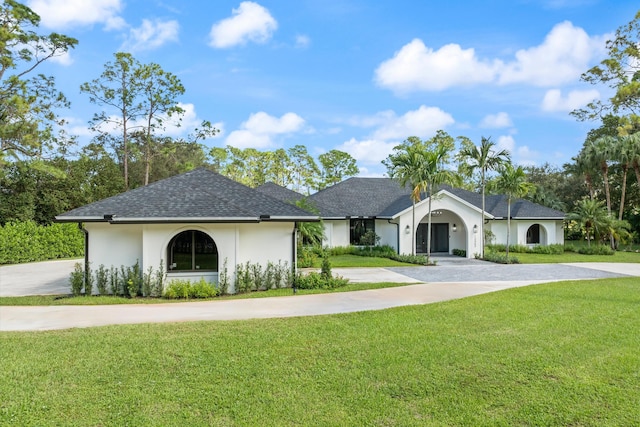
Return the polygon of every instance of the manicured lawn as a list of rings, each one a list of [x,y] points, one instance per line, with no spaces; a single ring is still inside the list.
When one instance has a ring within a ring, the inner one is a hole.
[[[567,252],[557,255],[522,253],[516,253],[510,252],[510,256],[515,256],[522,264],[553,263],[566,263],[589,262],[631,263],[640,263],[640,253],[616,251],[613,255],[587,255],[571,252]]]
[[[640,339],[640,283],[636,278],[544,284],[437,304],[331,316],[230,322],[208,322],[107,327],[33,333],[0,333],[0,425],[203,426],[214,425],[309,426],[366,425],[404,426],[447,425],[534,425],[557,426],[635,425],[640,417]]]
[[[335,255],[330,257],[331,266],[336,268],[347,267],[386,267],[409,266],[416,266],[416,264],[404,263],[386,258],[376,257],[368,257],[347,254],[343,255]],[[317,260],[315,267],[320,269],[321,260]]]
[[[0,297],[0,306],[39,306],[62,305],[102,305],[125,304],[150,304],[181,303],[188,300],[179,300],[155,298],[130,298],[107,296],[76,297],[70,296],[47,295],[45,296]],[[382,282],[378,283],[350,283],[343,287],[332,289],[298,289],[297,294],[302,295],[356,291],[370,289],[377,289],[391,287],[404,286],[408,283],[401,283]],[[284,288],[265,291],[253,292],[226,296],[208,299],[193,299],[188,301],[224,300],[233,299],[261,298],[283,296],[290,296],[294,291],[290,288]]]

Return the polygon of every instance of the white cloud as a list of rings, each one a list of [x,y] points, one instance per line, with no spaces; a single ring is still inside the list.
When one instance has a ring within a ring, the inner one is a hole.
[[[210,32],[210,46],[217,48],[226,48],[245,44],[249,41],[260,43],[266,42],[277,28],[277,22],[266,8],[254,2],[248,1],[243,1],[237,9],[232,10],[232,17],[221,20],[213,25]]]
[[[373,137],[376,139],[388,140],[389,139],[399,139],[403,140],[409,136],[425,137],[435,133],[438,129],[442,129],[454,123],[453,117],[449,114],[436,107],[427,107],[423,105],[416,110],[410,111],[399,117],[389,115],[387,121],[378,129],[374,132]]]
[[[373,139],[361,140],[357,140],[354,138],[351,139],[338,146],[337,149],[348,153],[360,163],[379,166],[382,160],[383,160],[389,156],[398,142],[387,142],[380,140]]]
[[[51,59],[50,58],[51,62],[57,63],[64,66],[68,66],[72,64],[73,63],[73,59],[69,51],[67,51],[62,54],[54,56]]]
[[[598,90],[594,89],[588,90],[576,90],[570,91],[564,98],[560,89],[554,89],[546,92],[541,105],[542,110],[548,112],[569,112],[582,107],[594,100],[600,98],[600,94]]]
[[[30,0],[27,4],[32,9],[41,16],[41,23],[44,27],[60,29],[76,26],[85,26],[98,23],[104,24],[106,29],[118,29],[124,27],[125,22],[119,15],[122,8],[121,0]]]
[[[517,145],[512,135],[505,136],[501,136],[497,139],[496,146],[498,150],[506,149],[510,152],[513,163],[520,165],[535,165],[540,157],[540,153],[531,149],[527,146],[517,146]]]
[[[174,42],[178,40],[179,24],[176,20],[163,21],[159,20],[151,21],[147,19],[143,19],[141,26],[137,28],[131,28],[129,36],[119,49],[130,52],[136,52],[155,49],[163,45],[168,42]]]
[[[582,28],[576,27],[568,20],[554,26],[541,45],[517,51],[515,61],[507,64],[500,74],[499,82],[503,84],[516,83],[525,83],[540,86],[556,85],[576,80],[589,67],[589,63],[604,52],[606,37],[590,37]]]
[[[474,49],[463,49],[457,44],[447,44],[436,51],[426,46],[421,39],[415,39],[395,53],[393,58],[383,62],[375,71],[375,80],[380,86],[389,88],[397,92],[404,93],[414,90],[433,91],[441,90],[460,85],[467,85],[491,82],[495,77],[498,62],[491,63],[479,60],[476,56]]]
[[[311,41],[309,37],[305,35],[296,35],[295,40],[295,46],[302,49],[306,48],[310,45]]]
[[[502,128],[514,126],[507,112],[500,112],[496,114],[490,114],[484,117],[480,123],[480,127],[485,128]]]
[[[582,28],[576,27],[568,20],[553,27],[540,45],[517,51],[513,60],[503,60],[496,58],[479,58],[472,47],[465,49],[457,44],[447,44],[436,50],[427,46],[419,39],[414,39],[396,52],[392,58],[381,63],[375,71],[374,79],[378,85],[402,94],[414,91],[439,91],[454,87],[474,85],[486,83],[497,84],[515,84],[519,83],[540,86],[551,86],[576,80],[593,61],[600,58],[605,52],[605,42],[609,35],[590,37]]]
[[[226,144],[238,148],[264,148],[273,145],[273,138],[278,135],[284,135],[304,131],[305,120],[296,114],[290,112],[285,114],[279,118],[272,116],[264,112],[259,112],[250,115],[249,119],[241,124],[241,129],[231,132],[226,140]]]

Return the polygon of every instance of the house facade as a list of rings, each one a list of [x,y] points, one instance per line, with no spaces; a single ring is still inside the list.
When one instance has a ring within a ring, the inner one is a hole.
[[[197,169],[186,173],[156,182],[64,213],[55,218],[60,222],[78,222],[86,233],[85,262],[94,269],[102,265],[108,268],[139,264],[142,271],[157,270],[166,272],[167,279],[187,279],[196,281],[202,278],[210,282],[217,282],[219,274],[225,265],[230,278],[234,278],[236,266],[249,262],[263,265],[285,263],[294,268],[296,260],[296,222],[319,221],[318,216],[266,195],[206,169]]]
[[[372,230],[380,237],[380,245],[390,245],[400,254],[427,253],[429,202],[428,194],[414,205],[410,197],[409,189],[400,187],[397,182],[388,178],[351,178],[310,196],[309,200],[317,207],[324,222],[325,228],[324,244],[329,247],[358,244],[365,231]],[[481,220],[485,223],[484,230],[490,234],[492,243],[506,244],[507,232],[507,197],[498,195],[486,196],[485,214],[483,218],[481,194],[443,185],[431,198],[431,253],[451,253],[456,249],[464,251],[469,258],[481,252]],[[525,200],[518,199],[511,202],[511,219],[510,244],[535,245],[564,244],[563,221],[566,214]]]

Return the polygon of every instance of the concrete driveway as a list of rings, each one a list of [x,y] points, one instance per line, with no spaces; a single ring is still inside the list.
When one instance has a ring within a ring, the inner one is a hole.
[[[441,264],[435,267],[372,268],[334,269],[335,273],[357,282],[427,282],[400,287],[341,293],[240,300],[226,300],[172,304],[111,305],[105,306],[48,306],[42,307],[0,306],[0,331],[47,330],[122,324],[216,320],[229,320],[319,315],[383,309],[394,307],[429,303],[460,298],[511,288],[561,280],[611,277],[640,276],[640,264],[608,264],[604,263],[563,265],[551,264],[506,266],[480,262],[465,264]],[[23,288],[26,293],[37,289],[48,290],[47,283],[54,288],[60,284],[54,277],[66,268],[72,270],[74,262],[58,261],[59,265],[47,272],[48,263],[25,264],[31,268],[21,268],[9,275],[0,270],[2,279],[1,288],[9,287],[15,294],[18,288],[17,284],[8,281],[30,274],[40,278],[40,283],[35,279]],[[67,284],[62,293],[69,293]]]

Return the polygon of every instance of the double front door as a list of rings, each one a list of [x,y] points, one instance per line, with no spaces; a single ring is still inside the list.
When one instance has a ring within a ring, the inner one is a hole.
[[[449,223],[431,223],[431,252],[449,252]],[[416,253],[427,253],[428,225],[429,224],[419,223],[416,234]]]

